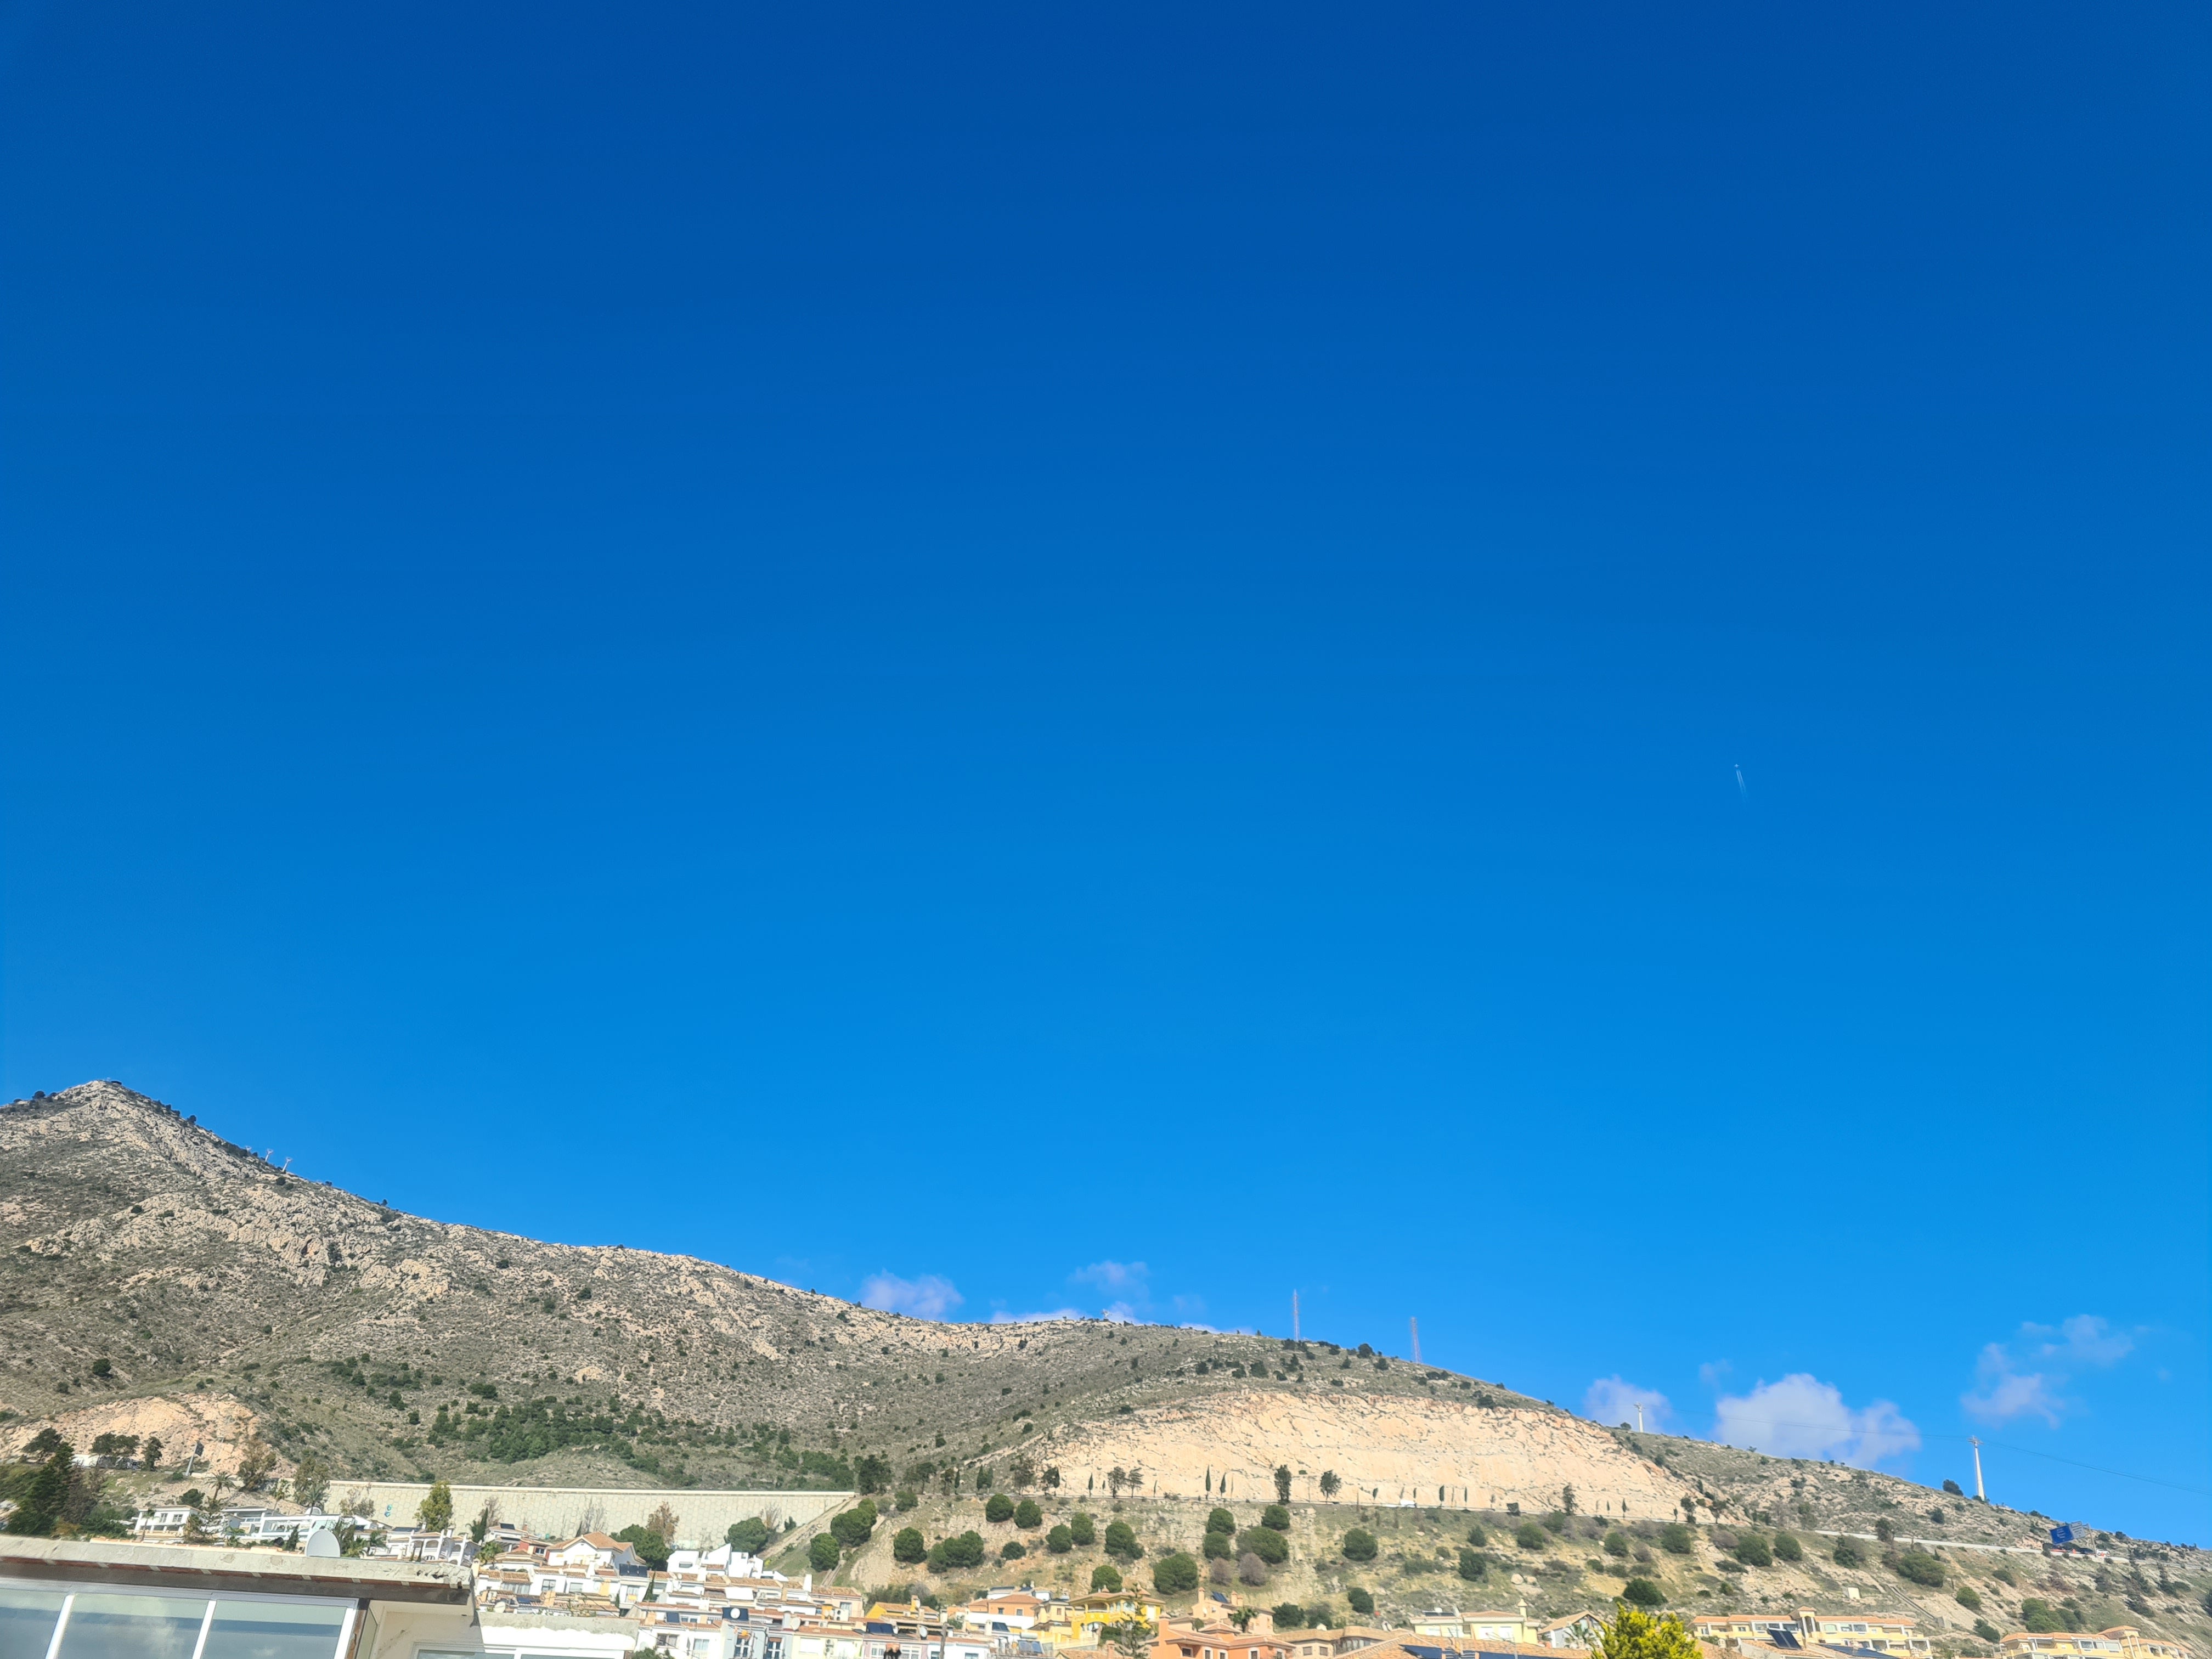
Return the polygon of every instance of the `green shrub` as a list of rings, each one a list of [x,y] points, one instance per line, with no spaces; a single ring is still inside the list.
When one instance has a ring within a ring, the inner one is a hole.
[[[1016,1506],[1014,1501],[1005,1493],[995,1493],[986,1502],[985,1516],[987,1522],[995,1523],[1006,1522],[1014,1516]]]
[[[1371,1616],[1376,1609],[1372,1594],[1365,1589],[1355,1586],[1346,1589],[1346,1599],[1353,1612],[1363,1616]]]
[[[1984,1619],[1978,1619],[1973,1625],[1974,1633],[1985,1642],[1997,1642],[2001,1638],[2001,1632],[1991,1624]]]
[[[1945,1581],[1946,1574],[1942,1564],[1931,1553],[1923,1550],[1911,1549],[1906,1551],[1897,1559],[1895,1569],[1899,1575],[1911,1582],[1928,1587],[1941,1587]]]
[[[1831,1556],[1836,1565],[1847,1568],[1857,1568],[1864,1564],[1865,1553],[1856,1540],[1846,1538],[1839,1538],[1836,1541]]]
[[[1014,1508],[1012,1516],[1016,1528],[1034,1530],[1042,1524],[1042,1511],[1036,1502],[1024,1498]]]
[[[1746,1534],[1740,1536],[1733,1553],[1738,1560],[1749,1566],[1768,1567],[1773,1565],[1773,1556],[1765,1538],[1756,1534]]]
[[[834,1571],[839,1562],[840,1552],[837,1540],[829,1534],[816,1534],[808,1545],[808,1559],[811,1565],[817,1573],[827,1573]]]
[[[1795,1564],[1803,1559],[1803,1549],[1800,1541],[1792,1534],[1782,1532],[1777,1534],[1771,1541],[1772,1552],[1777,1559]]]
[[[726,1542],[736,1549],[752,1555],[760,1555],[773,1535],[766,1522],[759,1517],[748,1517],[732,1524],[726,1531]]]
[[[1066,1554],[1073,1548],[1073,1540],[1072,1530],[1066,1523],[1056,1524],[1047,1533],[1045,1541],[1048,1551],[1055,1554]]]
[[[1211,1510],[1206,1523],[1205,1530],[1209,1533],[1234,1534],[1237,1528],[1232,1513],[1225,1508],[1218,1506]]]
[[[1286,1601],[1277,1605],[1270,1610],[1277,1633],[1304,1627],[1305,1610],[1302,1605],[1297,1602]]]
[[[1232,1536],[1229,1534],[1210,1530],[1203,1535],[1201,1542],[1201,1553],[1206,1559],[1233,1559],[1236,1553]]]
[[[1652,1609],[1663,1605],[1666,1599],[1664,1593],[1653,1580],[1644,1577],[1631,1577],[1625,1585],[1622,1593],[1622,1599],[1633,1606]]]
[[[1143,1553],[1133,1529],[1126,1521],[1115,1520],[1108,1524],[1104,1536],[1104,1548],[1109,1554],[1124,1561],[1133,1561],[1139,1558]]]
[[[1617,1528],[1607,1533],[1603,1539],[1603,1548],[1607,1554],[1618,1559],[1626,1559],[1630,1553],[1630,1543],[1626,1534]]]
[[[892,1542],[892,1551],[895,1560],[902,1564],[912,1565],[925,1561],[928,1553],[923,1535],[917,1528],[908,1527],[901,1529],[895,1534]]]
[[[1377,1540],[1373,1534],[1363,1528],[1354,1528],[1345,1533],[1341,1546],[1341,1553],[1347,1560],[1364,1563],[1375,1560],[1378,1549]]]
[[[1672,1554],[1686,1555],[1692,1553],[1696,1540],[1696,1533],[1688,1526],[1680,1522],[1668,1522],[1659,1528],[1658,1540],[1662,1549]]]
[[[864,1498],[855,1508],[832,1518],[830,1530],[837,1543],[846,1548],[859,1548],[869,1541],[878,1513],[872,1501]]]
[[[2027,1632],[2039,1634],[2057,1632],[2064,1628],[2063,1622],[2047,1599],[2031,1597],[2023,1599],[2021,1604],[2021,1624]]]
[[[1291,1522],[1288,1510],[1282,1504],[1270,1504],[1263,1509],[1260,1524],[1264,1528],[1285,1534],[1290,1528]]]
[[[665,1569],[671,1548],[661,1534],[641,1525],[633,1524],[613,1534],[617,1540],[629,1544],[643,1563],[654,1571]]]
[[[896,1492],[895,1498],[895,1507],[899,1513],[906,1513],[917,1507],[919,1501],[918,1492],[911,1489],[902,1489]]]
[[[970,1568],[981,1565],[986,1559],[986,1545],[979,1532],[969,1530],[954,1537],[942,1539],[930,1547],[927,1559],[932,1571],[942,1572],[950,1568]]]
[[[1009,1539],[1000,1548],[1000,1556],[1002,1562],[1023,1559],[1026,1553],[1025,1547],[1018,1540]]]
[[[1486,1547],[1489,1541],[1487,1530],[1479,1522],[1471,1526],[1467,1535],[1467,1543],[1477,1548]]]
[[[1546,1549],[1549,1536],[1542,1527],[1533,1522],[1524,1522],[1515,1532],[1515,1541],[1522,1550],[1540,1551]]]
[[[1461,1578],[1473,1582],[1479,1582],[1486,1577],[1489,1563],[1486,1556],[1471,1548],[1462,1547],[1458,1552],[1457,1571]]]
[[[1280,1565],[1288,1559],[1289,1547],[1283,1534],[1263,1527],[1248,1529],[1239,1535],[1237,1541],[1241,1549],[1258,1558],[1270,1566]]]
[[[1088,1514],[1079,1510],[1072,1516],[1068,1524],[1073,1542],[1077,1546],[1086,1547],[1095,1545],[1097,1540],[1094,1521]]]
[[[1094,1568],[1091,1581],[1092,1593],[1105,1592],[1119,1592],[1122,1588],[1122,1577],[1112,1565],[1103,1563]]]
[[[1155,1589],[1162,1595],[1173,1595],[1195,1590],[1200,1580],[1200,1569],[1196,1559],[1186,1553],[1177,1552],[1155,1561],[1152,1571]]]
[[[1961,1585],[1955,1593],[1954,1599],[1958,1604],[1972,1611],[1979,1613],[1984,1604],[1978,1591],[1969,1585]]]

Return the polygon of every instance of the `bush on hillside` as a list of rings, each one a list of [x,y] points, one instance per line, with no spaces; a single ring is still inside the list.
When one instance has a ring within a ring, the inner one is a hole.
[[[1196,1559],[1186,1553],[1176,1552],[1158,1560],[1152,1570],[1156,1590],[1162,1595],[1174,1595],[1195,1590],[1200,1581],[1200,1568]]]
[[[1018,1540],[1010,1539],[1000,1547],[1000,1557],[1003,1562],[1023,1559],[1026,1553],[1025,1547]]]
[[[1104,1536],[1104,1548],[1109,1554],[1124,1561],[1133,1561],[1140,1558],[1143,1553],[1133,1529],[1126,1521],[1115,1520],[1108,1524]]]
[[[1749,1566],[1768,1567],[1773,1565],[1773,1555],[1765,1539],[1755,1534],[1745,1534],[1737,1540],[1734,1553],[1738,1560]]]
[[[1486,1547],[1490,1540],[1486,1530],[1479,1522],[1470,1527],[1466,1539],[1468,1544],[1478,1548]]]
[[[1622,1593],[1622,1599],[1633,1606],[1648,1608],[1662,1606],[1666,1599],[1663,1592],[1655,1582],[1646,1577],[1631,1577],[1625,1585]]]
[[[1837,1565],[1847,1568],[1856,1568],[1864,1565],[1865,1553],[1856,1541],[1847,1538],[1840,1538],[1836,1540],[1832,1554],[1832,1559]]]
[[[757,1516],[745,1518],[730,1525],[726,1531],[726,1542],[734,1548],[750,1554],[759,1555],[771,1538],[771,1531],[765,1521]]]
[[[1042,1524],[1042,1510],[1034,1500],[1024,1498],[1014,1507],[1012,1517],[1016,1527],[1024,1529],[1035,1529]]]
[[[954,1537],[942,1539],[930,1547],[926,1559],[932,1571],[940,1573],[951,1568],[971,1568],[981,1565],[986,1559],[986,1545],[979,1533],[970,1530]]]
[[[1094,1569],[1091,1579],[1091,1589],[1092,1593],[1107,1592],[1118,1592],[1123,1588],[1121,1575],[1112,1565],[1102,1563]]]
[[[1054,1525],[1046,1534],[1045,1542],[1048,1551],[1055,1554],[1066,1554],[1073,1548],[1073,1540],[1071,1528],[1065,1523]]]
[[[864,1498],[855,1508],[835,1516],[830,1524],[831,1534],[840,1545],[847,1548],[858,1548],[869,1542],[878,1513],[872,1501]]]
[[[1658,1539],[1661,1547],[1668,1553],[1678,1555],[1688,1555],[1693,1553],[1696,1539],[1693,1529],[1682,1522],[1668,1522],[1659,1528]]]
[[[2001,1639],[2001,1632],[1996,1630],[1996,1626],[1984,1619],[1978,1619],[1973,1625],[1974,1633],[1984,1641],[1994,1643]]]
[[[901,1489],[895,1496],[895,1507],[899,1513],[907,1513],[918,1506],[919,1496],[916,1491],[910,1489]]]
[[[1626,1559],[1630,1553],[1630,1542],[1626,1534],[1616,1528],[1604,1535],[1603,1548],[1607,1554],[1617,1559]]]
[[[1205,1527],[1206,1532],[1233,1534],[1237,1528],[1232,1514],[1227,1508],[1217,1506],[1210,1510]]]
[[[1375,1560],[1378,1549],[1377,1540],[1373,1534],[1363,1528],[1354,1528],[1345,1533],[1341,1546],[1341,1553],[1347,1560],[1364,1563]]]
[[[896,1562],[908,1565],[919,1564],[926,1559],[928,1553],[923,1535],[917,1528],[908,1527],[901,1529],[895,1534],[892,1542],[892,1553]]]
[[[1068,1525],[1072,1540],[1075,1546],[1087,1547],[1095,1545],[1097,1540],[1094,1521],[1088,1514],[1079,1510],[1072,1516]]]
[[[1364,1588],[1355,1586],[1347,1589],[1346,1592],[1346,1601],[1353,1612],[1363,1616],[1371,1616],[1376,1609],[1372,1594]]]
[[[1978,1592],[1971,1586],[1962,1586],[1955,1593],[1954,1598],[1958,1604],[1972,1611],[1978,1613],[1982,1610],[1984,1604]]]
[[[987,1522],[996,1523],[1006,1522],[1013,1517],[1016,1507],[1014,1501],[1005,1493],[995,1493],[986,1502],[985,1515]]]
[[[1260,1523],[1261,1527],[1280,1533],[1287,1533],[1291,1525],[1289,1511],[1282,1504],[1272,1504],[1264,1507]]]
[[[1548,1537],[1544,1528],[1534,1522],[1524,1522],[1516,1528],[1514,1535],[1516,1543],[1522,1550],[1541,1551],[1547,1547]]]
[[[1792,1563],[1802,1561],[1804,1552],[1800,1540],[1789,1532],[1777,1533],[1771,1542],[1772,1553],[1778,1560]]]
[[[808,1546],[808,1559],[814,1571],[823,1573],[832,1572],[839,1563],[840,1551],[837,1540],[828,1533],[814,1534]]]
[[[1280,1565],[1289,1559],[1289,1547],[1282,1533],[1263,1527],[1248,1529],[1238,1536],[1237,1543],[1244,1552],[1256,1556],[1270,1565]]]
[[[1945,1571],[1941,1560],[1925,1550],[1908,1549],[1897,1559],[1895,1570],[1899,1575],[1911,1582],[1928,1587],[1941,1587],[1945,1581]]]
[[[1489,1565],[1487,1557],[1471,1548],[1462,1547],[1458,1552],[1457,1571],[1459,1577],[1472,1582],[1480,1582],[1486,1577]]]
[[[1260,1586],[1267,1583],[1267,1566],[1258,1555],[1248,1553],[1238,1558],[1237,1574],[1240,1581],[1249,1586]]]
[[[1277,1604],[1270,1610],[1277,1633],[1305,1627],[1305,1610],[1302,1604],[1291,1601]]]

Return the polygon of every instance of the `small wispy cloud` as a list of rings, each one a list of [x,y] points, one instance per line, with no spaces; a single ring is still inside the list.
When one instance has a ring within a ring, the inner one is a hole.
[[[1978,1420],[1996,1425],[2033,1416],[2054,1429],[2078,1404],[2062,1392],[2074,1372],[2082,1369],[2103,1369],[2117,1364],[2136,1348],[2133,1334],[2113,1331],[2101,1316],[2077,1314],[2055,1327],[2024,1322],[2014,1341],[1986,1343],[1976,1358],[1976,1387],[1961,1396],[1962,1408]]]
[[[1724,1443],[1756,1449],[1777,1457],[1833,1458],[1843,1462],[1868,1466],[1918,1449],[1922,1443],[1917,1426],[1901,1414],[1893,1401],[1877,1401],[1863,1408],[1850,1407],[1837,1388],[1807,1373],[1795,1373],[1771,1383],[1761,1380],[1746,1395],[1719,1399],[1713,1438]]]
[[[1079,1269],[1069,1275],[1069,1282],[1091,1284],[1111,1294],[1134,1291],[1141,1296],[1148,1285],[1149,1269],[1145,1262],[1125,1263],[1110,1260],[1103,1260]]]
[[[945,1320],[965,1300],[951,1280],[937,1274],[924,1274],[910,1280],[886,1272],[872,1275],[864,1281],[860,1300],[862,1306],[929,1320]]]
[[[1698,1369],[1699,1378],[1707,1387],[1717,1389],[1723,1380],[1733,1369],[1731,1362],[1724,1359],[1703,1363]]]
[[[1583,1398],[1583,1416],[1604,1425],[1631,1425],[1637,1421],[1637,1407],[1642,1406],[1644,1425],[1654,1429],[1663,1426],[1673,1416],[1671,1403],[1663,1393],[1633,1384],[1617,1375],[1592,1382]]]
[[[1080,1309],[1064,1307],[1059,1309],[1022,1313],[1014,1313],[1001,1310],[993,1312],[987,1322],[993,1324],[1019,1324],[1066,1320],[1079,1320],[1086,1316]]]

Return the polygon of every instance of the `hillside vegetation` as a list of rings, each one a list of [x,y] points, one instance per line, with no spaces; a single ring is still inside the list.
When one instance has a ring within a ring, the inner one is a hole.
[[[1350,1590],[1369,1591],[1385,1612],[1520,1601],[1554,1612],[1615,1595],[1635,1576],[1681,1606],[1832,1600],[1848,1588],[1970,1632],[1975,1615],[1955,1598],[1963,1581],[2000,1625],[2030,1599],[2179,1632],[2201,1624],[2208,1575],[2193,1553],[2120,1541],[2138,1558],[2093,1568],[1943,1551],[1944,1583],[1917,1585],[1897,1571],[1906,1546],[1869,1543],[1861,1564],[1838,1563],[1820,1528],[2020,1546],[2048,1522],[1867,1472],[1593,1425],[1498,1384],[1332,1344],[1079,1320],[999,1326],[939,1324],[865,1309],[702,1261],[611,1247],[567,1247],[415,1217],[283,1172],[164,1105],[108,1082],[0,1108],[0,1454],[52,1427],[86,1448],[101,1433],[160,1439],[173,1454],[158,1485],[194,1443],[207,1448],[199,1472],[295,1479],[449,1479],[476,1484],[873,1490],[886,1515],[837,1570],[852,1582],[952,1583],[1031,1577],[1054,1587],[1087,1588],[1103,1545],[1056,1553],[1042,1541],[1076,1510],[1128,1522],[1147,1560],[1179,1551],[1206,1565],[1206,1516],[1225,1498],[1243,1531],[1287,1479],[1285,1558],[1237,1594],[1351,1612]],[[903,1490],[929,1542],[975,1530],[989,1546],[985,1565],[939,1571],[893,1559],[893,1494]],[[1038,1527],[985,1520],[985,1503],[1014,1487],[1038,1505]],[[1347,1558],[1342,1534],[1357,1523],[1378,1540],[1371,1560]],[[1778,1531],[1802,1540],[1799,1559],[1755,1559]],[[1540,1540],[1515,1530],[1556,1514]],[[1661,1535],[1689,1512],[1701,1526]],[[2018,1583],[1990,1577],[2008,1559]]]

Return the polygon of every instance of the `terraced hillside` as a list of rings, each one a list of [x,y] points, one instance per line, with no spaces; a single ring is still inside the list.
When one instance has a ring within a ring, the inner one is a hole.
[[[1358,1579],[1391,1607],[1522,1599],[1544,1607],[1616,1593],[1626,1563],[1702,1606],[1752,1595],[1833,1597],[1861,1570],[1876,1599],[1927,1598],[1887,1567],[1838,1565],[1820,1528],[2020,1546],[2047,1522],[1881,1475],[1594,1425],[1497,1383],[1314,1343],[1080,1320],[1008,1326],[939,1324],[863,1309],[699,1261],[611,1248],[565,1247],[407,1215],[286,1174],[165,1106],[110,1082],[0,1108],[0,1455],[51,1425],[83,1447],[104,1431],[206,1447],[203,1474],[270,1457],[276,1480],[319,1468],[335,1480],[424,1478],[534,1486],[912,1489],[930,1535],[981,1524],[977,1477],[1030,1487],[1048,1510],[1113,1504],[1111,1471],[1135,1474],[1120,1499],[1151,1552],[1199,1546],[1206,1510],[1224,1495],[1239,1510],[1271,1498],[1278,1466],[1292,1481],[1292,1553],[1252,1596],[1340,1597]],[[2195,1553],[2128,1545],[2140,1559],[2059,1572],[2077,1609],[2201,1636],[2207,1571]],[[1504,1528],[1563,1507],[1571,1486],[1578,1514],[1539,1548],[1492,1545],[1482,1578],[1458,1576],[1468,1526]],[[1811,1546],[1802,1563],[1752,1568],[1716,1553],[1714,1528],[1791,1528]],[[914,1576],[889,1556],[890,1520],[840,1571],[873,1583]],[[1342,1558],[1343,1517],[1364,1504],[1382,1548],[1371,1565]],[[1658,1548],[1656,1530],[1691,1500],[1705,1524],[1688,1555]],[[1998,1580],[1984,1601],[1995,1616],[2036,1591]],[[1044,1553],[1044,1583],[1097,1565]],[[1985,1559],[1956,1549],[1957,1572],[1984,1574]],[[1601,1547],[1619,1529],[1627,1557]]]

